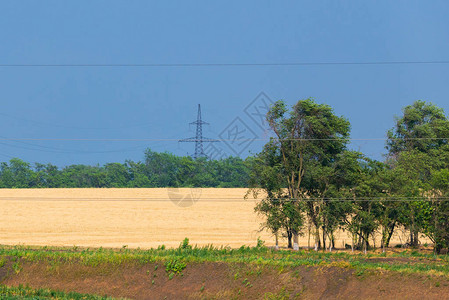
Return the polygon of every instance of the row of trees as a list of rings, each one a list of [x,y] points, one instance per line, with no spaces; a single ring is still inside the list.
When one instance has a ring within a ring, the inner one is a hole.
[[[352,247],[368,249],[376,234],[381,234],[381,247],[388,247],[393,234],[400,228],[405,228],[409,233],[408,243],[415,247],[419,245],[419,237],[424,234],[433,241],[436,252],[449,246],[449,122],[443,110],[430,103],[419,101],[403,109],[403,115],[397,119],[394,127],[387,132],[387,157],[381,162],[370,159],[362,153],[348,150],[350,123],[344,117],[336,116],[330,106],[308,99],[299,101],[290,110],[284,102],[278,100],[266,115],[274,136],[264,147],[260,153],[244,160],[233,157],[220,160],[194,159],[190,157],[180,157],[167,153],[159,153],[147,150],[142,162],[109,163],[103,166],[72,165],[61,169],[51,164],[37,164],[33,166],[17,158],[0,164],[0,188],[116,187],[250,187],[249,191],[263,196],[255,210],[266,218],[263,226],[275,235],[288,237],[288,247],[294,247],[299,235],[308,233],[314,240],[316,249],[333,247],[337,230],[347,230],[352,234]]]
[[[281,235],[287,237],[289,247],[294,247],[299,235],[307,233],[313,237],[316,249],[333,247],[336,229],[348,230],[353,238],[352,246],[367,249],[375,234],[381,233],[381,247],[387,247],[392,236],[399,227],[409,231],[409,245],[418,247],[420,234],[424,234],[431,239],[437,252],[449,246],[449,122],[443,110],[430,103],[419,101],[404,108],[402,117],[397,118],[395,126],[387,133],[388,139],[386,147],[389,152],[384,162],[374,161],[359,152],[348,150],[350,124],[345,118],[336,116],[328,105],[318,104],[311,99],[300,101],[289,110],[283,101],[276,102],[266,116],[274,135],[255,158],[251,173],[251,191],[256,194],[263,192],[263,198],[255,209],[265,217],[264,227],[270,230],[277,237]]]
[[[128,161],[124,163],[109,163],[103,166],[72,165],[61,169],[51,164],[42,164],[36,163],[34,166],[17,158],[0,164],[0,188],[82,188],[93,187],[97,188],[110,187],[122,188],[127,187],[244,187],[248,185],[250,159],[244,160],[235,157],[231,157],[221,160],[211,160],[202,159],[194,160],[190,157],[179,157],[169,153],[158,153],[147,149],[144,161],[140,162]]]

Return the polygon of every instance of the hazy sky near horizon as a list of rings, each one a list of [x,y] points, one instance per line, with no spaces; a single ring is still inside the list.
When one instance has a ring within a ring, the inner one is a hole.
[[[76,164],[100,164],[143,159],[144,149],[150,148],[155,151],[168,151],[178,155],[193,154],[194,144],[176,142],[195,135],[195,128],[188,124],[196,119],[197,104],[201,103],[204,120],[211,124],[203,128],[205,137],[229,140],[214,144],[226,154],[246,156],[259,151],[268,135],[251,116],[251,109],[257,108],[262,92],[273,101],[281,99],[292,105],[298,100],[312,97],[318,102],[332,106],[336,114],[346,117],[351,123],[351,139],[374,139],[353,141],[350,147],[382,160],[386,131],[394,125],[394,115],[401,115],[401,109],[419,99],[430,101],[449,112],[449,64],[372,64],[252,65],[203,65],[208,64],[227,64],[411,62],[449,61],[449,1],[137,1],[98,0],[86,1],[0,1],[0,162],[16,156],[28,162],[52,163],[61,166]],[[229,145],[233,133],[243,130],[251,144]],[[168,66],[164,64],[203,64],[199,66]],[[160,63],[166,66],[147,66]]]

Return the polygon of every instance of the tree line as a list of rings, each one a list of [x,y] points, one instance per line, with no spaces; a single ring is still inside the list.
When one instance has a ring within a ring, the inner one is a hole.
[[[244,159],[233,157],[218,160],[196,159],[146,150],[143,161],[136,162],[128,160],[123,163],[109,163],[102,166],[73,165],[62,168],[49,164],[31,164],[16,158],[0,164],[0,188],[78,188],[187,187],[249,187],[249,192],[260,196],[255,210],[265,218],[262,227],[272,232],[275,237],[287,237],[289,247],[294,247],[299,235],[309,234],[316,249],[334,247],[336,230],[348,231],[352,237],[351,248],[367,249],[375,245],[376,235],[380,235],[382,247],[389,247],[392,236],[399,230],[405,229],[408,233],[408,244],[416,248],[420,243],[420,237],[426,236],[433,242],[436,253],[449,246],[449,121],[443,110],[431,103],[419,101],[403,108],[402,115],[396,118],[395,126],[387,132],[386,155],[382,161],[372,160],[362,153],[348,149],[350,130],[350,123],[345,117],[335,115],[331,106],[316,103],[312,98],[299,101],[290,108],[281,100],[273,104],[266,116],[273,136],[258,154]]]
[[[0,188],[125,188],[141,187],[141,188],[164,187],[247,187],[249,178],[249,159],[245,160],[237,157],[230,157],[220,160],[208,160],[204,158],[195,160],[188,156],[182,157],[167,153],[159,153],[147,149],[144,155],[144,160],[136,162],[128,160],[123,163],[109,163],[102,166],[72,165],[62,168],[49,164],[36,163],[33,165],[15,157],[9,161],[0,163]]]
[[[251,172],[251,193],[264,195],[255,210],[265,218],[263,226],[277,236],[286,236],[289,247],[294,247],[299,235],[309,234],[316,249],[323,248],[331,249],[335,242],[335,231],[340,230],[348,231],[352,237],[351,247],[362,249],[370,248],[375,241],[375,235],[381,234],[381,247],[388,247],[392,236],[399,228],[407,230],[409,237],[407,243],[414,247],[419,245],[421,236],[425,235],[434,243],[436,253],[449,246],[449,122],[443,110],[431,103],[417,101],[403,109],[403,114],[396,118],[395,126],[387,132],[386,148],[388,152],[383,162],[367,158],[362,152],[348,150],[350,123],[344,117],[335,115],[330,106],[316,103],[312,98],[298,101],[291,109],[282,101],[276,102],[268,112],[267,119],[274,136],[255,157]]]

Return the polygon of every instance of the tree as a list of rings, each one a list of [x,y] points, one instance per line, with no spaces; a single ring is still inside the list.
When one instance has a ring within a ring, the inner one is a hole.
[[[395,127],[391,129],[387,132],[387,147],[390,156],[395,155],[403,151],[417,150],[425,153],[432,149],[437,149],[444,145],[448,145],[449,133],[449,123],[444,113],[444,110],[429,102],[419,100],[408,106],[403,109],[403,113],[402,117],[397,117]]]
[[[35,175],[34,171],[31,168],[30,164],[21,160],[17,158],[13,158],[7,163],[2,163],[0,169],[1,167],[1,176],[2,186],[6,188],[29,188],[33,186],[33,182]]]
[[[442,169],[432,173],[430,188],[431,194],[431,200],[423,205],[423,229],[427,236],[431,239],[434,244],[434,249],[437,254],[440,254],[442,248],[449,248],[449,173],[449,169]]]
[[[294,199],[292,199],[286,191],[286,176],[279,149],[272,138],[264,147],[262,151],[256,156],[251,165],[250,184],[253,188],[248,191],[253,193],[256,198],[261,190],[264,194],[264,198],[255,206],[255,211],[265,217],[265,221],[262,225],[262,229],[267,229],[272,232],[276,239],[276,246],[278,246],[278,237],[280,234],[288,238],[288,248],[293,248],[292,240],[294,235],[300,232],[304,222],[303,213],[301,203]]]
[[[392,167],[398,170],[398,178],[402,180],[402,185],[403,195],[409,197],[424,197],[425,185],[429,182],[432,169],[438,169],[438,163],[433,158],[439,155],[440,150],[447,149],[449,133],[449,122],[442,109],[430,103],[419,100],[408,106],[403,109],[403,115],[397,118],[395,127],[388,131],[387,147],[390,157],[389,161]],[[404,210],[408,214],[403,215],[403,224],[409,228],[410,232],[410,244],[416,248],[419,243],[419,236],[420,226],[419,222],[423,205],[422,201],[417,200],[415,201],[403,202]]]
[[[336,116],[328,105],[318,104],[312,99],[305,99],[297,102],[289,113],[286,103],[279,101],[274,103],[267,114],[267,121],[275,137],[266,145],[259,161],[262,165],[258,172],[266,171],[266,180],[264,189],[267,194],[267,201],[275,200],[273,196],[282,201],[285,205],[273,204],[270,208],[270,215],[283,217],[282,213],[271,213],[273,209],[281,210],[285,207],[289,214],[282,222],[289,222],[296,225],[290,227],[290,232],[286,234],[293,237],[295,244],[300,233],[298,225],[303,223],[301,211],[305,210],[315,227],[315,236],[319,244],[319,229],[321,225],[319,217],[323,208],[322,203],[329,186],[322,181],[313,179],[312,173],[317,174],[323,178],[327,178],[331,174],[332,165],[338,155],[345,150],[348,139],[350,124],[345,118]],[[306,183],[302,183],[305,177],[309,179]],[[263,213],[269,217],[268,212]],[[273,173],[278,171],[278,175]]]
[[[109,187],[114,187],[121,188],[126,187],[129,181],[130,176],[127,169],[126,169],[125,165],[124,165],[120,163],[109,163],[104,166],[104,169],[106,173],[106,185]]]

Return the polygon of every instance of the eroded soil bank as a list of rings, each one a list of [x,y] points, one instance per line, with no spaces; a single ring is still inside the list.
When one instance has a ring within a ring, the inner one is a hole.
[[[95,266],[86,265],[76,262],[37,261],[33,262],[8,259],[0,269],[0,283],[11,286],[28,285],[34,288],[49,288],[57,290],[68,291],[134,299],[321,299],[449,299],[449,280],[443,276],[408,274],[380,270],[361,272],[349,268],[334,266],[316,266],[286,267],[235,263],[208,262],[202,263],[188,263],[184,269],[177,274],[166,270],[164,263],[130,264],[113,265],[101,263]]]

